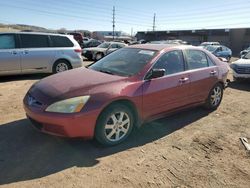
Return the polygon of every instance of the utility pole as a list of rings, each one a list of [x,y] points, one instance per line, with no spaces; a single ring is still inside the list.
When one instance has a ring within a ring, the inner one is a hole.
[[[113,26],[112,24],[113,30],[113,39],[114,41],[115,31],[115,6],[113,6],[113,21],[112,22]]]
[[[153,31],[155,31],[156,25],[155,27],[156,14],[154,12],[153,23]]]
[[[131,37],[133,37],[133,26],[131,29]]]

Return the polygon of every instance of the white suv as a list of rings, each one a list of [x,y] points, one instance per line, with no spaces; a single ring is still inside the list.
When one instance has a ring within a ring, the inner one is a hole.
[[[26,74],[35,73],[56,73],[79,67],[83,65],[81,54],[81,49],[78,43],[74,40],[73,36],[68,35],[52,34],[45,33],[23,32],[19,32],[17,33],[0,33],[0,75]]]
[[[242,78],[250,78],[250,52],[249,52],[246,54],[240,59],[232,63],[231,64],[230,66],[233,71],[233,76],[235,81],[236,80]]]

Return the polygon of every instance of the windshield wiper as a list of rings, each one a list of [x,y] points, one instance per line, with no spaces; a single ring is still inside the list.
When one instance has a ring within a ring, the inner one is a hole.
[[[100,69],[99,71],[105,73],[112,75],[114,75],[114,73],[110,72],[112,71]]]

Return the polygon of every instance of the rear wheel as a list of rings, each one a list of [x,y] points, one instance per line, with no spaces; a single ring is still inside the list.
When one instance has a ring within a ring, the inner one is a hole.
[[[53,72],[54,74],[57,73],[63,72],[68,70],[71,69],[71,65],[66,61],[64,60],[60,60],[56,62],[55,63],[53,67]]]
[[[124,141],[130,134],[133,128],[134,122],[134,117],[132,113],[127,106],[120,104],[114,104],[116,105],[112,105],[105,110],[104,111],[100,116],[97,122],[95,134],[95,137],[98,142],[104,145],[109,146],[118,144]]]
[[[221,102],[223,95],[223,88],[222,84],[218,83],[211,89],[211,90],[207,99],[205,106],[208,109],[213,110],[217,109]]]

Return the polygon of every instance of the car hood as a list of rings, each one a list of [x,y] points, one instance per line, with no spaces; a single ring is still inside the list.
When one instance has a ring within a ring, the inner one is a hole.
[[[97,52],[98,51],[99,52],[103,52],[107,50],[106,48],[92,47],[90,48],[84,48],[84,51],[88,51]]]
[[[93,92],[96,87],[105,85],[105,87],[109,87],[109,83],[110,84],[124,80],[128,79],[127,77],[123,77],[114,75],[111,75],[104,73],[88,69],[83,67],[84,68],[80,68],[53,75],[43,79],[32,86],[29,92],[30,94],[44,104],[48,104],[52,103],[56,101],[63,100],[69,98],[93,94]]]
[[[250,59],[240,59],[236,61],[231,64],[235,64],[241,66],[250,66]]]

